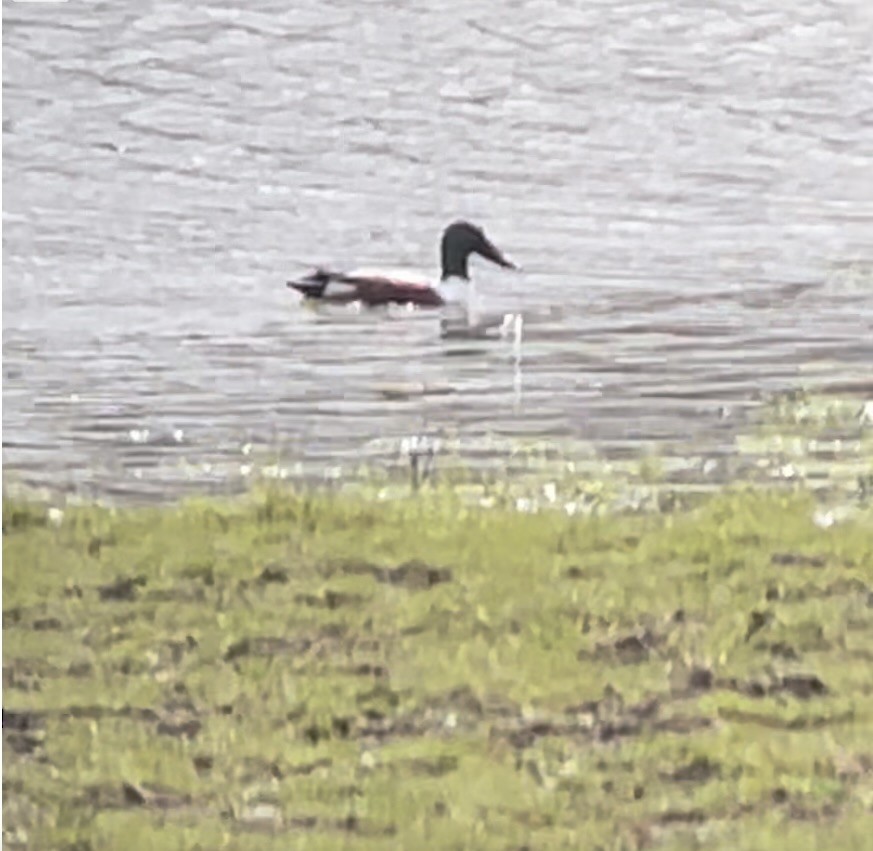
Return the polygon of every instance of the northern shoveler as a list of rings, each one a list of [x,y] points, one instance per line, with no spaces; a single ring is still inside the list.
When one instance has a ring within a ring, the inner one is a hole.
[[[287,282],[287,286],[303,294],[306,298],[336,303],[360,302],[370,306],[384,305],[393,303],[430,307],[463,306],[464,313],[469,299],[470,281],[468,263],[470,255],[475,253],[504,268],[516,268],[485,235],[482,229],[466,221],[456,221],[445,229],[441,242],[441,278],[438,284],[402,275],[363,269],[347,272],[336,272],[321,268],[302,279]]]

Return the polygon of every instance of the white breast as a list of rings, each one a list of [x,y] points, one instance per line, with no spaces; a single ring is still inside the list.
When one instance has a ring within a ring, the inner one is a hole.
[[[451,277],[441,281],[439,285],[439,292],[447,304],[462,305],[469,308],[471,304],[474,294],[473,283],[466,279],[455,277]]]
[[[471,302],[475,294],[473,288],[472,282],[461,278],[453,277],[440,281],[439,292],[445,302],[440,309],[440,325],[442,337],[464,336],[473,322],[472,311],[473,307]]]

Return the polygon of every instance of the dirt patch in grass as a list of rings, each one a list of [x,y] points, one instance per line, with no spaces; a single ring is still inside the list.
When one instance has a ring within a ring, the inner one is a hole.
[[[120,794],[122,806],[141,807],[162,810],[174,809],[191,805],[191,795],[181,794],[168,789],[162,789],[147,785],[130,783],[121,784]],[[98,798],[104,798],[100,806],[107,807],[106,801],[111,795],[111,791],[107,796],[107,790],[98,792]]]
[[[257,579],[262,585],[275,584],[287,584],[290,580],[290,574],[289,570],[278,565],[268,565],[263,570]]]
[[[438,567],[416,560],[401,563],[396,567],[382,567],[368,562],[350,561],[343,562],[330,569],[328,574],[335,572],[348,576],[371,576],[378,582],[397,586],[412,590],[427,590],[437,585],[452,581],[452,572],[449,568]]]
[[[826,564],[826,560],[823,556],[810,555],[792,552],[774,553],[771,557],[771,564],[775,566],[784,567],[794,567],[823,568]]]
[[[225,662],[231,662],[248,657],[266,657],[271,658],[282,655],[297,657],[303,656],[317,646],[322,641],[334,639],[335,635],[321,635],[289,637],[275,636],[245,637],[232,642],[227,648],[223,657]]]
[[[98,586],[97,589],[100,601],[118,601],[129,602],[135,600],[139,589],[147,584],[146,576],[138,575],[137,576],[119,577],[111,582]]]
[[[704,755],[693,759],[689,762],[673,770],[662,775],[673,782],[701,784],[720,776],[721,772],[721,766]]]
[[[851,710],[826,714],[807,714],[787,717],[780,715],[730,707],[720,707],[719,712],[719,717],[725,720],[757,725],[764,728],[794,731],[804,731],[820,729],[824,727],[836,727],[853,724],[856,719],[856,713]]]
[[[816,697],[822,697],[828,693],[828,688],[818,676],[810,674],[799,674],[774,677],[766,681],[756,680],[740,680],[734,677],[717,683],[720,687],[734,691],[749,697],[761,698],[784,693],[792,696],[800,700],[806,700]]]
[[[4,708],[2,712],[2,721],[4,745],[8,745],[14,753],[24,756],[31,756],[42,749],[45,738],[45,729],[44,718],[37,713],[24,711],[8,711]]]

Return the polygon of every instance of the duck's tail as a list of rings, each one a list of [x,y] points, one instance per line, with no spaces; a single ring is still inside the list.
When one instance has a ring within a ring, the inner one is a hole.
[[[324,297],[327,286],[331,280],[337,279],[337,274],[321,268],[301,279],[292,281],[287,281],[287,286],[301,293],[304,297],[316,299]]]

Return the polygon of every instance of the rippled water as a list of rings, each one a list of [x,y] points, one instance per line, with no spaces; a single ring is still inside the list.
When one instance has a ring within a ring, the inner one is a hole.
[[[277,3],[71,2],[3,5],[3,256],[4,464],[25,481],[106,494],[161,497],[219,482],[257,455],[328,466],[392,453],[392,439],[422,431],[455,433],[474,456],[484,436],[561,439],[620,454],[655,440],[669,451],[728,450],[734,430],[762,391],[869,374],[873,353],[873,10],[867,0],[816,0],[795,6],[755,0],[623,2],[513,2],[502,5],[454,0],[419,8],[394,2]],[[458,214],[474,219],[525,271],[515,274],[476,265],[480,293],[494,306],[530,312],[520,364],[506,342],[463,348],[439,340],[433,315],[304,309],[283,281],[315,264],[407,265],[435,273],[439,231]],[[418,382],[440,392],[414,393]]]

